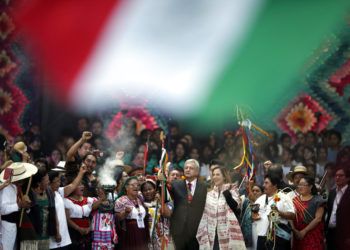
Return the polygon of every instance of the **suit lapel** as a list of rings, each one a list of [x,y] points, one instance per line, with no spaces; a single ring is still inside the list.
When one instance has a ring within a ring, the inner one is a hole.
[[[202,190],[199,190],[203,187],[202,186],[198,178],[197,181],[196,186],[193,197],[194,199],[197,195],[198,197],[198,193]]]
[[[348,186],[344,193],[340,202],[338,206],[338,208],[342,206],[344,203],[348,201],[349,200],[347,200],[350,195],[350,186]]]

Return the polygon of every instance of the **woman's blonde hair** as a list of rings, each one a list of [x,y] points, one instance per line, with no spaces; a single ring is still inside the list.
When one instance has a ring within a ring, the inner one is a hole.
[[[216,166],[218,167],[214,167],[212,170],[212,174],[213,176],[213,172],[218,169],[219,169],[222,175],[223,175],[225,185],[227,183],[231,183],[231,178],[227,169],[228,168],[226,168],[222,166]]]

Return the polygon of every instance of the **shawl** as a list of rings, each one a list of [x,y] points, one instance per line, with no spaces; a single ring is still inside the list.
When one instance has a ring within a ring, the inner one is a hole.
[[[213,249],[214,241],[216,232],[217,232],[220,249],[224,250],[235,249],[246,249],[243,236],[237,218],[228,205],[225,198],[216,186],[215,188],[207,194],[206,203],[196,236],[201,249]],[[237,190],[230,189],[230,192],[238,204],[241,204]],[[222,192],[230,188],[230,184],[224,184]]]

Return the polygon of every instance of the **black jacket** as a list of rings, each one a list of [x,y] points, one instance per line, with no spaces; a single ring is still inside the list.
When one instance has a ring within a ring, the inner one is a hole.
[[[198,228],[204,209],[206,200],[207,190],[207,186],[202,182],[197,179],[195,191],[191,203],[188,202],[186,182],[183,180],[177,180],[172,183],[170,193],[174,201],[174,208],[171,219],[170,230],[173,237],[180,236],[181,238],[185,231],[187,233],[186,237],[195,238]]]

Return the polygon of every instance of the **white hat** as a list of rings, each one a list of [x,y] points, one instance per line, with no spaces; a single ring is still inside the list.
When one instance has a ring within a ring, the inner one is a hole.
[[[37,173],[38,169],[35,165],[29,163],[19,162],[14,162],[16,163],[12,163],[12,164],[6,168],[10,168],[13,169],[13,173],[12,177],[11,182],[15,182],[20,180],[25,179]],[[0,177],[0,181],[2,182],[6,181],[4,179],[4,175],[5,169],[1,172]]]
[[[66,161],[60,161],[55,168],[51,169],[53,171],[61,172],[65,171],[65,169]]]

